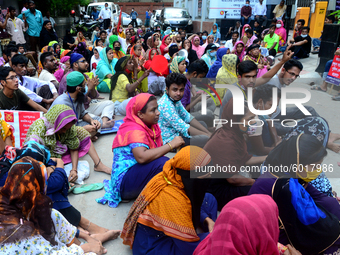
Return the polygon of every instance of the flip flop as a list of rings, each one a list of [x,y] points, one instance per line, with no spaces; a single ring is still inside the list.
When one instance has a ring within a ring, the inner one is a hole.
[[[103,189],[104,185],[103,183],[95,183],[91,184],[85,184],[81,186],[74,189],[73,192],[75,194],[81,194],[92,191],[97,191]]]
[[[76,187],[76,185],[72,185],[74,186],[70,186],[68,192],[69,193],[71,193]]]
[[[326,91],[321,89],[321,87],[316,85],[313,85],[311,88],[311,90],[322,91],[323,92],[327,92],[327,89]]]
[[[334,96],[333,95],[332,100],[336,101],[340,101],[340,95],[336,96]]]

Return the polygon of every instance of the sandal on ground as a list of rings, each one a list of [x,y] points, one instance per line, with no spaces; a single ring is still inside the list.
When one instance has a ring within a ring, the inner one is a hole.
[[[336,95],[338,96],[334,96],[333,95],[332,100],[336,101],[340,101],[340,95]]]
[[[92,184],[85,184],[79,187],[75,188],[74,187],[73,193],[76,194],[81,194],[92,191],[97,191],[103,189],[104,185],[103,183],[94,183]]]
[[[68,193],[71,193],[76,187],[76,185],[71,186],[70,184],[69,188]]]
[[[311,90],[315,90],[325,92],[327,92],[327,90],[325,90],[321,89],[321,87],[317,85],[313,85],[311,88]]]

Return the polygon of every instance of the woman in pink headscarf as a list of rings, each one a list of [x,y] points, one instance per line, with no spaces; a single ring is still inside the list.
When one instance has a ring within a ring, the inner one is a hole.
[[[287,35],[285,27],[284,29],[284,24],[282,20],[277,20],[276,26],[275,33],[276,34],[278,35],[280,39],[279,42],[279,46],[281,47],[285,45],[286,43]]]
[[[273,255],[286,254],[287,247],[278,243],[279,236],[278,213],[278,207],[272,198],[267,195],[251,195],[237,198],[229,202],[222,210],[215,223],[213,231],[200,243],[192,255],[204,255],[217,254],[221,255],[230,254],[239,254],[256,255],[269,254]],[[288,246],[290,254],[300,254],[293,248]]]
[[[243,42],[244,41],[240,41],[236,42],[232,51],[233,54],[237,55],[240,61],[241,62],[242,62],[244,57],[246,54],[245,50],[245,46]]]
[[[198,57],[200,59],[204,53],[205,49],[205,47],[201,46],[200,43],[200,39],[196,34],[192,39],[192,50],[195,50]]]
[[[242,29],[241,37],[241,41],[243,37],[246,36],[245,33],[246,30],[251,28],[252,27],[248,24],[245,24]]]

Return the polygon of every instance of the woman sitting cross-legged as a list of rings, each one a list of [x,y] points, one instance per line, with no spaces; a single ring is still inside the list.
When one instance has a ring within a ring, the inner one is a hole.
[[[33,123],[28,130],[25,142],[31,141],[35,141],[47,147],[50,151],[52,157],[63,159],[64,163],[72,163],[72,168],[68,181],[73,182],[77,180],[77,169],[79,157],[84,157],[88,152],[95,164],[94,170],[104,172],[109,174],[111,173],[111,169],[104,165],[101,161],[91,141],[89,133],[82,127],[75,125],[77,118],[73,110],[69,106],[59,104],[52,107],[44,117],[40,118]]]
[[[69,223],[57,210],[52,209],[52,200],[46,194],[48,175],[45,165],[37,161],[30,157],[24,157],[13,164],[10,170],[5,184],[0,191],[0,227],[1,231],[0,240],[0,254],[8,255],[29,253],[30,254],[83,254],[89,252],[93,252],[100,255],[107,252],[99,241],[87,235],[86,238],[83,232],[79,232],[79,237],[84,238],[88,243],[80,245],[75,244],[76,238],[77,228]]]
[[[52,200],[53,204],[53,208],[59,211],[66,219],[69,223],[78,228],[82,231],[84,236],[89,235],[94,238],[102,242],[102,243],[109,240],[116,239],[119,235],[121,231],[115,230],[109,230],[105,228],[99,226],[95,224],[89,220],[81,216],[81,213],[69,203],[68,199],[68,195],[69,185],[68,178],[64,169],[64,164],[62,160],[53,157],[49,163],[53,163],[47,167],[48,182],[47,183],[47,194]],[[80,230],[76,236],[77,237],[79,236]]]
[[[196,229],[202,221],[210,222],[209,232],[213,231],[213,226],[217,216],[217,203],[214,197],[206,192],[209,182],[207,178],[211,175],[204,171],[195,171],[199,168],[202,169],[208,165],[211,159],[210,155],[202,149],[196,146],[186,146],[180,150],[177,154],[164,165],[163,171],[150,180],[150,181],[132,206],[125,222],[121,237],[123,239],[123,243],[131,247],[134,255],[156,255],[160,254],[175,255],[191,255],[197,246],[209,233],[196,234]]]
[[[113,153],[114,155],[112,168],[111,181],[105,179],[104,184],[106,192],[104,197],[97,199],[97,202],[104,204],[108,203],[109,207],[117,207],[121,200],[128,200],[136,198],[143,189],[146,184],[157,174],[162,171],[164,163],[169,159],[163,155],[181,146],[185,143],[181,137],[176,137],[170,142],[164,145],[161,136],[161,131],[158,125],[159,113],[156,97],[150,94],[142,93],[131,99],[127,106],[127,114],[122,125],[121,125],[113,142]]]

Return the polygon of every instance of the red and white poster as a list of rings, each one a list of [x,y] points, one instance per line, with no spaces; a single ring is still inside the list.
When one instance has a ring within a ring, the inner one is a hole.
[[[11,125],[14,131],[15,143],[15,147],[21,147],[26,137],[27,132],[32,123],[36,120],[43,116],[43,112],[25,111],[16,111],[4,110],[0,110],[3,120],[4,120],[10,125]]]
[[[339,55],[335,55],[330,69],[326,78],[326,82],[333,84],[337,86],[340,86],[340,57]]]

